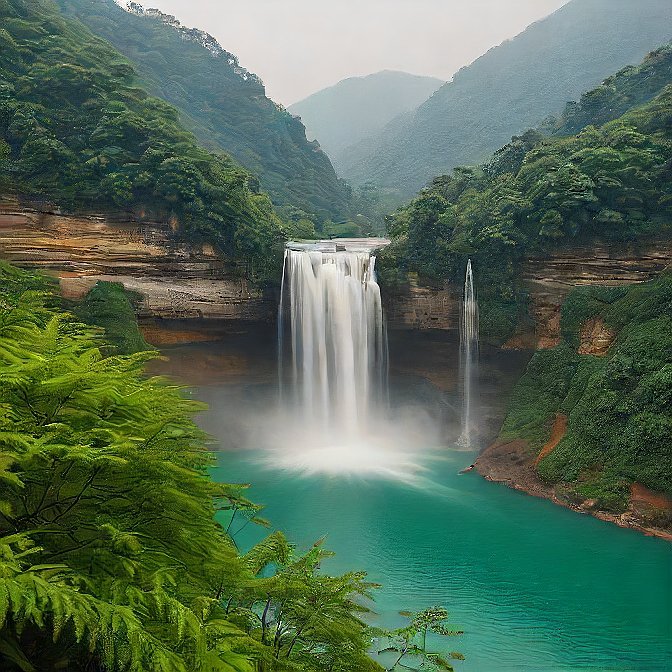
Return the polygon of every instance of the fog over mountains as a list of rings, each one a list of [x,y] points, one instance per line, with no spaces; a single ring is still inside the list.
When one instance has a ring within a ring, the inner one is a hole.
[[[299,116],[306,127],[310,139],[317,139],[337,167],[342,153],[353,145],[382,131],[385,125],[401,114],[411,111],[421,104],[445,82],[437,78],[419,76],[403,72],[386,70],[366,76],[349,78],[316,93],[288,108],[291,113]]]
[[[371,181],[388,191],[408,197],[435,176],[450,171],[454,166],[476,163],[485,159],[514,135],[543,121],[545,117],[561,113],[567,101],[574,100],[622,67],[640,62],[644,55],[672,38],[672,2],[665,0],[573,0],[547,18],[532,25],[520,35],[491,50],[456,75],[414,111],[393,119],[376,137],[366,139],[338,156],[339,174],[355,185]]]

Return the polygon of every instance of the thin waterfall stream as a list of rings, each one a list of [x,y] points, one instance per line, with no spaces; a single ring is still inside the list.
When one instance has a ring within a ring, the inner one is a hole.
[[[460,372],[462,388],[462,405],[461,434],[457,444],[464,448],[474,448],[474,429],[477,395],[479,347],[479,314],[474,285],[472,262],[468,260],[466,271],[460,323]]]

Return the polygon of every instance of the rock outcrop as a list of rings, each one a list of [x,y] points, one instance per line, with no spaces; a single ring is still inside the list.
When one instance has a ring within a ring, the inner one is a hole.
[[[580,344],[578,349],[578,353],[583,355],[604,356],[606,355],[614,341],[616,336],[614,332],[605,325],[604,321],[600,317],[588,319],[583,325],[580,330]]]
[[[140,310],[140,318],[272,321],[275,314],[275,298],[264,296],[250,285],[240,270],[222,260],[209,245],[193,246],[180,241],[175,236],[170,223],[134,221],[129,217],[116,219],[97,215],[72,216],[21,205],[12,201],[0,201],[0,258],[22,266],[40,269],[58,278],[63,296],[72,299],[81,298],[99,280],[122,282],[126,288],[140,293],[143,298]]]
[[[618,246],[602,244],[574,248],[570,251],[556,254],[549,258],[530,259],[523,268],[523,281],[530,297],[530,312],[534,321],[534,341],[537,349],[553,348],[560,343],[560,314],[562,303],[573,288],[584,285],[623,285],[645,282],[672,265],[672,238],[633,246]],[[597,325],[590,326],[598,331],[593,334],[583,333],[583,347],[601,349],[610,346],[610,335]],[[595,346],[587,346],[588,340],[592,340]],[[596,352],[591,354],[605,354]]]

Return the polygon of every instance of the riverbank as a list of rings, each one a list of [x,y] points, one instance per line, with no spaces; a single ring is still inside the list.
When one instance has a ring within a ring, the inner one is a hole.
[[[559,442],[558,436],[552,436],[549,442],[538,455],[529,449],[528,443],[522,439],[506,442],[495,442],[484,451],[475,462],[475,469],[482,477],[491,482],[502,484],[535,497],[547,499],[558,505],[582,514],[587,514],[604,521],[612,523],[624,528],[634,529],[648,536],[654,536],[672,542],[672,528],[663,528],[652,523],[653,516],[666,514],[672,517],[672,500],[666,496],[652,491],[637,483],[632,484],[628,509],[621,514],[598,509],[595,500],[587,499],[580,502],[570,501],[563,490],[563,484],[550,485],[540,479],[534,466],[543,454],[551,451],[550,444]],[[556,427],[563,422],[560,418],[556,422]]]

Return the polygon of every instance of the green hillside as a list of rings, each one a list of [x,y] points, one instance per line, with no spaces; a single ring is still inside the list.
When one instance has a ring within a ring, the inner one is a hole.
[[[558,485],[557,494],[573,504],[593,499],[597,508],[621,512],[626,509],[632,482],[638,482],[653,490],[672,494],[672,277],[669,273],[652,282],[628,288],[583,287],[572,293],[562,309],[562,344],[553,349],[536,353],[514,392],[500,440],[525,439],[533,456],[537,454],[548,439],[557,413],[568,416],[567,431],[560,443],[537,467],[539,475],[547,482]],[[580,327],[588,319],[599,319],[617,336],[606,357],[577,354]],[[651,521],[664,527],[672,522],[668,517]]]
[[[199,147],[195,138],[180,125],[178,110],[163,101],[152,97],[139,85],[134,69],[122,55],[80,23],[64,18],[51,0],[1,0],[0,5],[0,191],[45,200],[69,210],[126,210],[165,220],[172,219],[183,236],[212,240],[225,255],[245,262],[251,274],[261,276],[269,272],[268,259],[282,238],[282,227],[267,196],[259,192],[256,180],[224,154],[214,154]]]
[[[499,150],[488,163],[476,168],[458,168],[450,175],[437,178],[410,203],[389,219],[388,224],[394,243],[382,253],[381,275],[390,284],[404,282],[406,272],[415,272],[428,279],[460,281],[467,257],[472,257],[478,274],[484,334],[501,341],[511,334],[525,305],[516,281],[522,261],[529,256],[542,256],[551,251],[597,239],[612,243],[672,234],[672,184],[670,166],[672,151],[672,86],[667,75],[670,47],[657,52],[645,62],[663,73],[655,86],[667,85],[653,100],[600,127],[589,125],[576,136],[548,138],[537,131],[529,131]]]
[[[336,175],[329,160],[316,143],[307,141],[303,125],[288,112],[265,96],[264,86],[258,77],[243,68],[236,57],[221,47],[210,35],[199,30],[182,27],[175,19],[154,11],[144,12],[138,3],[131,3],[136,9],[132,12],[125,11],[112,0],[56,0],[63,12],[82,21],[97,35],[109,41],[132,62],[143,84],[151,94],[166,100],[179,109],[181,121],[211,150],[224,150],[259,178],[263,190],[268,192],[275,204],[284,208],[287,216],[294,207],[309,213],[317,224],[326,220],[341,221],[350,217],[350,190]]]
[[[558,114],[569,100],[577,100],[582,93],[597,86],[604,78],[630,64],[640,62],[647,52],[672,39],[672,4],[667,0],[573,0],[551,16],[530,26],[525,32],[493,49],[464,69],[414,112],[394,121],[376,138],[356,146],[340,163],[341,174],[356,185],[371,181],[386,190],[398,192],[408,197],[438,175],[460,165],[471,165],[487,159],[494,151],[527,128],[538,126],[549,115]]]

